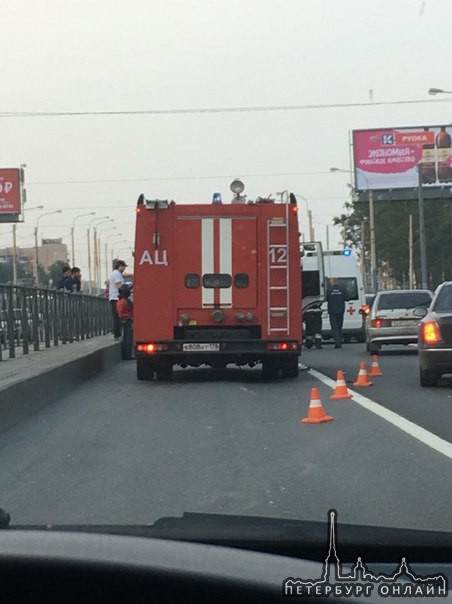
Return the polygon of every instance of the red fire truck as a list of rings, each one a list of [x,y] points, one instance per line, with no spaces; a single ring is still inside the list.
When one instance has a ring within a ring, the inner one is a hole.
[[[252,366],[261,361],[265,378],[297,377],[299,369],[298,360],[302,342],[300,239],[296,199],[293,195],[280,202],[262,198],[250,203],[241,195],[243,184],[236,180],[231,187],[236,195],[230,204],[177,204],[173,201],[147,200],[141,194],[136,207],[136,235],[134,255],[134,340],[138,380],[171,380],[174,365],[198,367],[205,364],[217,368],[231,364]]]

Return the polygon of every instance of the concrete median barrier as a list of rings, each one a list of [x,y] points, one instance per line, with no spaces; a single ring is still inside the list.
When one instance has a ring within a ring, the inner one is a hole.
[[[48,405],[55,403],[86,381],[113,367],[121,361],[120,344],[111,340],[113,336],[108,335],[33,353],[23,357],[0,362],[0,433]]]

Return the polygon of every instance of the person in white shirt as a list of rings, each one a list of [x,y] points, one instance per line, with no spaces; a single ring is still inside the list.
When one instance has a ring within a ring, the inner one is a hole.
[[[114,269],[110,276],[109,285],[109,300],[112,308],[113,326],[113,334],[116,340],[121,337],[121,321],[117,313],[116,306],[117,301],[119,298],[119,288],[123,285],[124,281],[123,273],[127,265],[123,260],[116,260],[114,263]]]

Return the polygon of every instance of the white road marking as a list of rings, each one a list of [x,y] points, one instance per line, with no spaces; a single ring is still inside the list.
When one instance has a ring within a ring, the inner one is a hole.
[[[452,460],[452,444],[405,418],[353,390],[349,389],[349,392],[353,395],[352,400],[364,408],[385,420],[424,444]],[[323,374],[313,369],[309,369],[309,373],[329,387],[334,389],[335,385],[335,381]]]
[[[243,386],[239,387],[245,392],[248,392],[246,393],[251,394],[255,396],[258,394],[252,390],[249,389]]]

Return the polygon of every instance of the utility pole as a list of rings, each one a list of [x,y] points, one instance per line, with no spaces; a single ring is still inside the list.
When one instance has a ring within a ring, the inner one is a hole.
[[[362,282],[364,287],[366,288],[366,269],[365,264],[366,266],[365,257],[365,224],[364,219],[361,223],[361,268]]]
[[[329,229],[329,225],[326,225],[326,251],[328,251],[330,247]]]
[[[424,202],[422,186],[422,182],[420,164],[418,164],[418,199],[419,221],[419,231],[421,266],[421,275],[422,289],[427,289],[427,264],[426,249],[425,232],[424,209]]]
[[[413,217],[411,213],[409,216],[409,289],[414,289],[413,278]]]
[[[90,228],[88,228],[87,231],[88,261],[89,284],[89,292],[91,295],[92,291],[92,280],[91,259],[91,254],[90,233]]]
[[[374,211],[373,190],[368,188],[369,198],[370,229],[371,267],[371,273],[372,287],[373,293],[377,293],[378,286],[377,281],[376,253],[375,234],[375,218]]]
[[[71,240],[72,254],[71,263],[72,261],[72,266],[75,266],[75,238],[74,236],[75,228],[73,225],[71,228]]]
[[[17,285],[17,241],[16,237],[17,233],[17,226],[15,222],[13,225],[13,280],[13,285]]]

